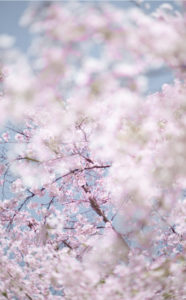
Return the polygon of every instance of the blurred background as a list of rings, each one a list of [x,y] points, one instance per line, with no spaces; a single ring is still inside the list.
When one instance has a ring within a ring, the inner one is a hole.
[[[26,9],[30,5],[43,5],[51,1],[0,1],[0,50],[10,47],[13,43],[18,50],[27,54],[32,39],[32,35],[26,27],[22,27],[19,22],[21,17]],[[179,9],[175,1],[149,0],[150,1],[134,0],[127,1],[123,0],[117,1],[97,0],[91,1],[92,0],[76,1],[72,1],[73,2],[78,2],[85,6],[87,2],[95,3],[95,5],[104,5],[104,3],[109,3],[118,7],[122,9],[127,9],[133,7],[141,7],[148,14],[152,13],[158,6],[164,3],[168,3],[172,5],[174,9]],[[147,74],[148,83],[149,85],[147,93],[153,93],[159,91],[161,87],[164,83],[169,83],[173,82],[174,78],[172,73],[169,69],[161,68]],[[65,0],[63,1],[57,1],[63,4],[70,2],[71,1]]]

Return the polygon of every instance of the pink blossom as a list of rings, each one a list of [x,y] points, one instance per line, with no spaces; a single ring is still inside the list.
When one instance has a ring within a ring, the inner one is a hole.
[[[93,3],[85,5],[79,3],[63,4],[54,2],[29,6],[21,20],[21,25],[28,25],[34,36],[27,55],[14,50],[3,51],[0,72],[2,93],[0,102],[2,133],[0,152],[1,199],[0,208],[0,298],[19,299],[110,300],[172,299],[179,300],[185,299],[185,216],[186,212],[185,197],[186,169],[186,123],[185,114],[186,106],[185,63],[186,59],[185,28],[185,10],[172,5],[159,3],[157,10],[151,7],[152,13],[143,7],[142,1],[132,1],[126,10],[110,3],[100,3],[99,7]],[[151,94],[151,82],[159,84],[160,68],[173,73],[174,82],[162,84],[158,92]],[[10,76],[1,76],[6,68]]]
[[[2,134],[2,138],[3,138],[5,142],[8,142],[10,138],[9,134],[10,133],[6,132]]]

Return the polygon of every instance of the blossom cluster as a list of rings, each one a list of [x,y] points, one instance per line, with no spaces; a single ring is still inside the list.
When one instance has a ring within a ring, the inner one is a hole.
[[[0,108],[1,112],[0,165],[0,179],[2,199],[0,203],[0,299],[37,300],[63,299],[70,300],[98,300],[185,299],[185,224],[186,202],[184,195],[186,176],[186,97],[185,71],[186,67],[186,20],[185,5],[160,4],[156,11],[148,12],[142,3],[135,2],[126,11],[108,3],[97,5],[93,3],[80,4],[48,3],[33,5],[27,9],[20,21],[21,26],[28,26],[34,38],[27,56],[12,48],[1,50],[2,56],[0,75],[1,87]],[[167,68],[174,73],[175,79],[171,84],[164,84],[155,95],[148,92],[148,73]]]

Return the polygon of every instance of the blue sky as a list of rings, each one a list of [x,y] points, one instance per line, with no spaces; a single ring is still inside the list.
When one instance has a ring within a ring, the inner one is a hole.
[[[19,26],[19,20],[27,6],[29,1],[0,1],[0,34],[8,34],[16,37],[16,46],[22,50],[25,51],[29,45],[30,41],[30,37],[27,29],[23,27]]]

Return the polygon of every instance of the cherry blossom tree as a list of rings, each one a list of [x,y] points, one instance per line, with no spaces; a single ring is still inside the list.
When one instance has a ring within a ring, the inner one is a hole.
[[[63,3],[48,2],[30,6],[19,21],[22,26],[28,26],[34,38],[27,56],[12,47],[1,52],[1,88],[0,109],[1,113],[0,168],[1,199],[0,206],[0,299],[33,300],[65,299],[70,300],[98,300],[185,299],[186,293],[184,283],[186,278],[185,259],[185,223],[186,205],[184,194],[186,175],[186,86],[185,82],[186,58],[186,33],[185,2],[172,5],[160,3],[156,11],[150,11],[147,3],[140,1],[132,1],[126,10],[108,3]],[[174,73],[174,82],[162,86],[159,92],[151,94],[148,90],[148,75],[166,67]]]

